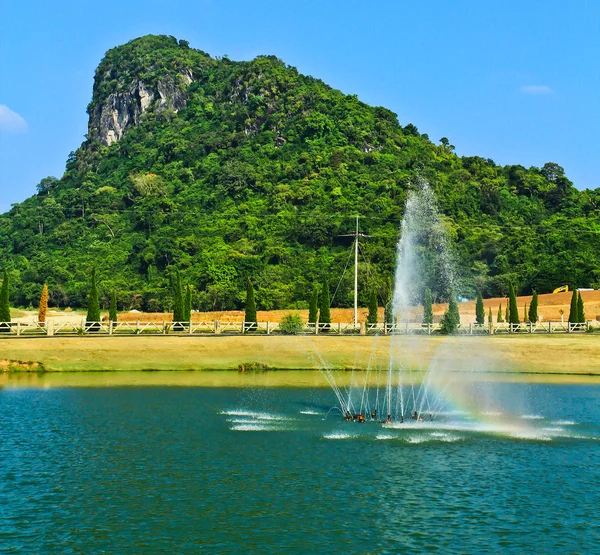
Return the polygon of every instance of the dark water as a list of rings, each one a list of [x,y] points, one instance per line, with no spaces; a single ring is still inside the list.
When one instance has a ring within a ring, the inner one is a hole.
[[[274,553],[600,553],[600,386],[496,384],[501,397],[527,399],[527,413],[517,414],[508,428],[499,416],[490,415],[483,421],[450,415],[436,423],[384,430],[380,425],[344,423],[333,413],[324,421],[322,412],[334,402],[331,392],[325,389],[153,387],[14,389],[0,390],[0,553],[128,553]]]

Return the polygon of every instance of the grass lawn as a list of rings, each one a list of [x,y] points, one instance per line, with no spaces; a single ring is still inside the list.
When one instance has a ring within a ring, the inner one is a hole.
[[[305,336],[286,337],[278,336],[198,336],[184,337],[170,336],[148,337],[139,336],[119,337],[69,337],[0,339],[0,360],[39,361],[48,371],[217,370],[235,369],[242,363],[259,362],[278,369],[314,369],[327,365],[338,368],[360,368],[375,367],[386,368],[391,355],[418,370],[437,365],[457,371],[498,372],[536,372],[549,373],[600,374],[600,334],[576,335],[468,337],[383,337],[353,336],[349,337]]]

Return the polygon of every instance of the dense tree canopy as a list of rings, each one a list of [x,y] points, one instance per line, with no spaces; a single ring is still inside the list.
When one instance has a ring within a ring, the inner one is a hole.
[[[371,237],[361,246],[366,257],[360,268],[360,303],[365,306],[372,287],[385,299],[386,284],[395,264],[395,249],[407,191],[419,175],[430,182],[446,220],[457,260],[456,294],[472,298],[478,288],[486,296],[507,294],[509,282],[521,293],[548,292],[561,283],[584,288],[600,283],[600,190],[577,191],[556,162],[530,168],[515,165],[502,167],[479,156],[459,157],[447,137],[435,145],[412,124],[402,126],[390,110],[367,105],[291,68],[272,56],[261,56],[247,63],[214,58],[168,36],[146,36],[109,51],[96,72],[90,114],[98,113],[111,94],[120,94],[142,81],[155,95],[155,100],[120,139],[105,147],[93,127],[81,147],[69,155],[63,177],[42,179],[36,194],[0,217],[0,265],[10,269],[12,301],[19,305],[35,305],[43,282],[48,282],[51,306],[85,306],[90,270],[96,260],[101,304],[108,306],[111,292],[116,289],[121,307],[155,310],[170,309],[169,265],[180,267],[183,281],[194,285],[194,308],[213,309],[242,308],[247,277],[256,285],[258,308],[268,309],[307,306],[314,284],[328,276],[334,289],[347,261],[349,242],[338,235],[351,233],[355,215],[361,215],[361,229]],[[347,271],[333,299],[334,306],[352,306],[352,277]],[[183,106],[170,106],[163,86],[172,82],[186,99]],[[134,110],[141,100],[134,96],[128,109]],[[431,288],[434,302],[444,294]]]

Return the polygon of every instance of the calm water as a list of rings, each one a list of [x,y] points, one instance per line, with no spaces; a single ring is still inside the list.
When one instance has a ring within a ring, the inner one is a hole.
[[[23,388],[5,387],[0,393],[0,553],[212,553],[466,553],[600,553],[600,385],[496,384],[493,391],[514,414],[509,419],[494,413],[476,419],[453,410],[433,422],[384,429],[381,425],[344,423],[333,411],[324,421],[324,414],[334,401],[332,393],[325,388],[229,387],[77,387]]]

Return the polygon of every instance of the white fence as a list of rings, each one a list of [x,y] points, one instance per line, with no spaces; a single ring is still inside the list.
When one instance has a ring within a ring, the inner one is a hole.
[[[32,336],[89,336],[106,335],[112,336],[133,335],[236,335],[250,334],[255,335],[277,335],[285,333],[278,322],[237,322],[216,320],[197,322],[87,322],[83,321],[79,324],[50,321],[46,323],[26,322],[0,322],[0,338]],[[396,323],[356,324],[339,322],[330,324],[320,323],[306,323],[299,333],[303,335],[376,335],[441,335],[441,324]],[[592,330],[591,321],[584,323],[553,322],[510,324],[506,323],[492,324],[468,324],[460,325],[455,333],[459,335],[541,334],[572,333],[588,332]]]

